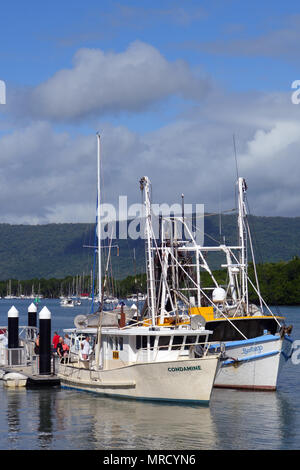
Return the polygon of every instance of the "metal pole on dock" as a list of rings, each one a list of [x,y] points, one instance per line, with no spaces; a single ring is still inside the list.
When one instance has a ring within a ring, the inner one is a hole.
[[[28,326],[31,327],[37,327],[37,306],[33,303],[32,302],[28,308]]]
[[[37,327],[37,306],[33,303],[32,302],[28,308],[28,320],[29,334],[32,340],[33,337],[34,339],[34,330],[30,328],[32,327],[35,328]]]
[[[39,323],[40,345],[40,349],[39,357],[40,361],[39,366],[39,375],[51,375],[51,313],[46,306],[39,312]]]
[[[19,347],[19,313],[17,309],[13,306],[12,306],[8,312],[8,349],[17,348]]]

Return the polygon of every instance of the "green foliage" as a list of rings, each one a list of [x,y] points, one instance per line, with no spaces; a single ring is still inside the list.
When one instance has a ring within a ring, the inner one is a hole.
[[[18,225],[0,224],[0,282],[0,296],[7,295],[7,280],[11,280],[13,293],[31,294],[33,286],[35,293],[39,292],[47,297],[58,297],[62,290],[66,295],[72,288],[75,276],[81,275],[84,280],[84,290],[90,294],[90,275],[94,262],[94,249],[85,247],[94,245],[95,232],[94,224],[72,224]],[[249,221],[255,249],[257,266],[261,292],[268,303],[300,304],[300,277],[299,268],[300,244],[300,217],[295,218],[250,216]],[[112,271],[116,294],[122,296],[136,292],[135,273],[140,277],[141,291],[145,292],[145,265],[145,248],[143,239],[114,240],[112,244],[117,244],[120,249],[112,248]],[[237,238],[236,215],[223,215],[220,222],[219,216],[205,215],[205,245],[214,245],[225,240],[226,244],[236,244]],[[217,270],[221,264],[218,255],[208,253],[208,263],[212,269]],[[226,283],[226,270],[218,270],[213,273],[220,283]],[[204,272],[201,278],[204,285],[209,285],[209,276]],[[250,288],[251,301],[256,299],[256,293]],[[253,269],[250,265],[249,269],[250,277],[254,279]],[[103,249],[104,264],[108,249]],[[136,254],[135,261],[133,257],[134,249]]]
[[[257,273],[259,281],[261,294],[267,304],[278,305],[300,305],[300,260],[296,255],[291,261],[287,262],[283,261],[278,263],[266,263],[257,265]],[[252,287],[249,291],[249,297],[251,302],[257,302],[257,295]],[[255,285],[254,278],[255,280],[253,265],[249,265],[249,277]]]
[[[261,294],[268,305],[300,305],[300,257],[294,257],[290,262],[283,261],[276,263],[266,263],[257,265],[257,273],[259,281],[259,286]],[[20,292],[28,296],[33,290],[35,294],[41,294],[45,297],[50,298],[57,298],[63,293],[64,295],[73,294],[72,288],[75,284],[74,277],[68,276],[62,279],[46,278],[19,281],[14,279],[10,280],[12,294],[17,296]],[[142,273],[135,276],[130,275],[122,280],[113,279],[109,284],[113,286],[114,294],[120,298],[124,298],[131,294],[142,293],[146,293],[146,274]],[[227,273],[225,269],[213,271],[213,275],[220,285],[226,286],[227,278]],[[85,275],[81,283],[82,288],[80,293],[84,292],[91,294],[91,277]],[[214,287],[211,278],[207,272],[201,272],[201,283],[203,287]],[[6,296],[9,281],[0,281],[0,296]],[[258,299],[257,294],[251,286],[249,288],[249,298],[250,302],[258,303]],[[248,272],[250,278],[255,286],[255,278],[253,264],[250,262]]]

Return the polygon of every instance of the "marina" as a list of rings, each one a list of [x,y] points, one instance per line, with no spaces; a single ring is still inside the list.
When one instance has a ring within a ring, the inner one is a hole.
[[[280,451],[300,450],[300,255],[299,126],[300,83],[297,60],[300,25],[300,5],[296,2],[244,2],[104,0],[34,2],[6,1],[1,6],[0,59],[0,451],[24,466],[29,451],[36,451],[33,462],[44,463],[48,451],[64,458],[58,465],[115,465],[133,468],[145,465],[214,465],[230,451],[264,451],[273,458]],[[238,454],[229,459],[236,464]]]
[[[19,321],[25,319],[14,304],[7,311],[7,326],[1,325],[0,355],[2,362],[1,376],[4,394],[25,392],[29,396],[33,391],[55,397],[65,397],[68,403],[80,393],[83,400],[93,401],[94,406],[104,407],[102,400],[123,400],[125,410],[130,400],[134,403],[150,401],[151,414],[154,401],[160,406],[193,407],[200,420],[194,423],[202,426],[200,409],[218,408],[218,402],[229,399],[240,390],[252,392],[249,407],[257,402],[255,392],[276,394],[282,372],[289,363],[296,364],[292,337],[293,325],[287,326],[287,318],[272,312],[261,297],[257,276],[255,289],[260,307],[249,303],[248,292],[250,280],[248,274],[247,234],[250,238],[244,199],[247,185],[242,177],[238,181],[238,212],[237,223],[239,236],[237,246],[220,245],[215,248],[197,245],[193,234],[188,231],[188,238],[183,237],[185,226],[185,216],[160,217],[159,243],[155,240],[152,222],[151,185],[149,178],[144,176],[138,181],[144,198],[147,293],[141,311],[136,308],[134,297],[118,302],[105,302],[104,294],[110,257],[110,244],[104,277],[102,271],[101,240],[98,235],[95,250],[97,255],[98,285],[91,288],[98,301],[87,301],[84,307],[70,298],[52,301],[41,298],[27,306],[27,324],[21,327]],[[202,251],[221,250],[226,256],[226,264],[222,264],[228,271],[228,286],[218,285]],[[100,136],[97,135],[98,198],[96,223],[100,232]],[[206,292],[202,285],[200,268],[209,273],[215,285]],[[25,299],[10,298],[1,299],[1,306],[13,301],[20,302],[22,311],[26,303]],[[51,347],[54,330],[58,340],[53,354]],[[72,306],[72,315],[63,314],[66,306]],[[68,335],[67,348],[63,354],[63,338]],[[219,448],[217,444],[210,442],[210,449]],[[264,394],[266,406],[269,402],[268,395]],[[126,434],[129,427],[122,421]],[[52,322],[51,303],[55,314]],[[207,419],[211,413],[203,411]],[[213,442],[220,442],[216,434]],[[234,255],[233,250],[239,250],[239,255]],[[177,223],[183,227],[178,230]],[[252,255],[254,270],[255,261]]]
[[[158,449],[197,450],[249,450],[253,449],[266,450],[298,449],[300,436],[300,399],[297,391],[300,385],[299,364],[288,361],[279,378],[277,392],[260,392],[213,389],[209,408],[193,405],[137,401],[102,397],[97,394],[57,387],[28,389],[24,388],[7,389],[0,380],[0,449],[33,450],[99,450],[112,449],[116,450],[129,449],[154,450]],[[72,327],[73,323],[65,309],[61,308],[58,300],[44,300],[40,308],[46,305],[52,314],[52,330],[61,333],[66,326]],[[289,322],[293,323],[295,330],[295,337],[299,337],[300,329],[300,307],[280,307],[279,311],[285,311]],[[20,323],[26,323],[28,306],[24,300],[13,300],[20,313]],[[0,318],[4,324],[12,300],[0,300]]]
[[[239,238],[236,246],[220,244],[216,247],[198,245],[185,223],[185,214],[170,217],[160,216],[159,238],[157,243],[152,223],[151,181],[144,175],[139,182],[145,209],[145,263],[147,291],[140,311],[135,304],[136,298],[132,295],[126,300],[109,297],[105,293],[111,246],[110,242],[104,274],[102,270],[102,248],[100,235],[94,248],[97,259],[93,269],[98,271],[98,285],[91,286],[92,297],[82,303],[70,298],[51,300],[37,297],[29,306],[25,298],[4,297],[0,307],[8,306],[6,314],[7,326],[1,325],[0,357],[3,398],[24,393],[25,400],[35,393],[47,400],[50,414],[56,409],[56,400],[67,400],[62,413],[67,421],[68,406],[74,398],[90,402],[95,409],[93,415],[97,427],[97,415],[106,428],[103,414],[104,400],[124,401],[123,409],[128,411],[128,403],[132,402],[137,414],[140,401],[151,415],[158,411],[160,418],[175,406],[179,416],[185,406],[194,411],[189,427],[200,426],[199,439],[203,433],[202,413],[210,440],[209,449],[231,449],[220,444],[217,427],[211,416],[218,422],[218,403],[226,410],[226,401],[236,397],[243,408],[243,396],[248,398],[248,414],[258,399],[254,393],[260,393],[267,407],[280,392],[280,375],[292,363],[294,367],[291,380],[297,380],[294,343],[292,335],[293,326],[286,314],[274,314],[261,297],[245,207],[246,182],[242,177],[238,179],[238,208],[237,223]],[[224,253],[227,261],[221,267],[227,269],[228,285],[219,285],[202,252],[218,250]],[[97,191],[98,197],[96,224],[99,234],[101,229],[100,204],[100,135],[97,133]],[[248,276],[248,241],[249,236],[256,283],[255,287]],[[204,270],[211,276],[213,287],[204,288],[201,281]],[[251,284],[258,296],[258,306],[249,302],[248,291]],[[81,418],[80,407],[77,403],[70,411],[76,420]],[[160,448],[154,438],[146,449],[165,449],[166,442]],[[123,449],[118,435],[116,448],[110,441],[107,448]],[[134,437],[140,441],[133,448],[144,449],[139,436]],[[121,425],[128,434],[128,425],[123,418]],[[100,445],[94,441],[95,449],[107,449]],[[53,338],[54,330],[57,341],[52,351]],[[66,307],[72,306],[72,315],[68,314]],[[27,316],[25,323],[20,323],[24,318],[24,306]],[[175,444],[172,449],[181,449],[181,444]],[[160,433],[164,426],[160,421],[158,428]],[[64,350],[64,337],[69,340]],[[41,411],[44,415],[46,408],[44,402]],[[241,389],[245,395],[235,396]],[[81,449],[90,442],[85,439]],[[243,449],[244,443],[234,446]],[[65,441],[64,450],[70,448]],[[194,448],[184,444],[186,450]],[[233,416],[231,407],[228,419]],[[298,325],[300,320],[292,315]],[[245,449],[252,449],[250,442]],[[189,236],[183,236],[186,228]],[[198,441],[197,450],[202,449]],[[156,401],[158,408],[153,408]]]

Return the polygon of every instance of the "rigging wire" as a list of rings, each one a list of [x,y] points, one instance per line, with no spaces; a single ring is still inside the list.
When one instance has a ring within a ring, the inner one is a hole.
[[[258,241],[255,229],[254,228],[253,220],[249,220],[253,218],[251,217],[247,218],[250,227],[251,233],[254,240],[255,246],[255,251],[257,251],[260,264],[263,264],[263,258]],[[248,200],[247,196],[245,199],[248,213],[251,216],[250,206]],[[280,314],[280,310],[278,306],[274,304],[275,309],[278,314]],[[261,277],[262,277],[264,281],[266,281],[266,277],[263,273]],[[273,298],[275,298],[274,297],[272,294]],[[273,294],[273,290],[272,293]]]

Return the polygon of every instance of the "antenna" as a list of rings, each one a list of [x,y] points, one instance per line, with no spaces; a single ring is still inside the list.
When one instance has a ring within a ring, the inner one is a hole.
[[[236,147],[235,136],[233,133],[233,143],[234,149],[235,163],[236,167],[237,181],[239,177],[238,167],[237,158]]]
[[[222,229],[222,219],[221,202],[221,188],[219,188],[219,241],[221,245]]]
[[[184,209],[184,194],[181,195],[182,201],[182,240],[185,240],[184,231],[184,216],[185,218]]]

